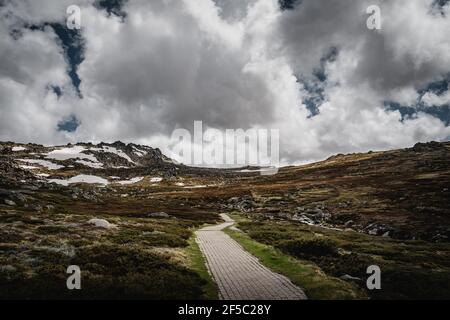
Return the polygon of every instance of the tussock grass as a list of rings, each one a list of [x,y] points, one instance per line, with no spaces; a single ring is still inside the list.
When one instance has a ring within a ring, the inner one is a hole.
[[[189,260],[189,267],[197,273],[205,282],[204,282],[202,299],[211,300],[218,300],[218,288],[206,266],[204,257],[196,241],[194,236],[188,240],[189,245],[184,249],[187,255]]]
[[[318,266],[313,263],[296,259],[271,246],[263,244],[253,240],[246,234],[228,229],[225,232],[242,245],[248,251],[254,255],[266,266],[278,273],[285,275],[295,284],[301,287],[305,292],[309,299],[365,299],[367,298],[363,291],[353,284],[345,282],[341,280],[325,274]]]
[[[405,241],[359,233],[352,231],[339,231],[285,221],[274,221],[266,220],[250,221],[238,216],[239,222],[239,228],[248,234],[244,235],[228,231],[236,239],[253,250],[255,255],[270,263],[270,256],[288,255],[301,265],[305,260],[321,269],[326,274],[333,277],[340,277],[347,274],[362,279],[355,282],[369,297],[376,299],[450,299],[450,246],[446,243],[432,243],[424,241]],[[379,265],[382,272],[382,290],[367,290],[364,283],[367,278],[366,270],[369,265]],[[276,263],[272,263],[273,268],[277,268]],[[280,272],[284,273],[281,267]]]

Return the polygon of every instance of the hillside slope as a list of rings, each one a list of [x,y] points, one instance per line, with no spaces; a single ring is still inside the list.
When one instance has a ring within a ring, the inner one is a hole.
[[[174,163],[157,149],[118,142],[111,144],[81,144],[54,147],[6,142],[0,144],[0,284],[0,298],[112,298],[199,299],[204,295],[205,280],[191,269],[186,249],[192,242],[193,231],[206,223],[215,223],[220,220],[218,213],[237,214],[247,220],[239,227],[255,240],[279,248],[291,256],[315,263],[326,273],[336,277],[348,275],[363,277],[368,264],[382,264],[388,290],[371,296],[378,298],[448,297],[450,271],[450,143],[434,143],[418,144],[409,149],[334,156],[324,161],[308,165],[282,168],[274,176],[262,176],[257,168],[225,169],[194,168]],[[68,291],[65,286],[67,265],[78,264],[84,271],[82,292]],[[428,287],[427,291],[417,291],[407,283]],[[334,254],[328,258],[321,249],[316,251],[316,244]],[[313,255],[307,256],[303,250],[312,250]]]
[[[304,166],[281,168],[278,174],[271,176],[261,176],[257,170],[230,169],[226,170],[194,168],[176,164],[155,148],[117,142],[112,144],[81,144],[56,147],[45,147],[37,145],[18,145],[10,143],[0,143],[0,188],[4,189],[0,195],[3,204],[9,189],[32,187],[35,191],[60,190],[69,194],[80,187],[88,193],[106,193],[112,197],[113,205],[120,207],[115,193],[122,195],[131,192],[145,207],[149,198],[153,199],[153,209],[157,211],[163,210],[188,211],[198,207],[207,212],[232,211],[236,210],[255,215],[298,221],[308,224],[351,229],[371,234],[402,239],[421,239],[429,241],[450,241],[450,143],[420,143],[409,149],[333,156],[324,161]],[[11,196],[11,201],[18,200],[21,195]]]

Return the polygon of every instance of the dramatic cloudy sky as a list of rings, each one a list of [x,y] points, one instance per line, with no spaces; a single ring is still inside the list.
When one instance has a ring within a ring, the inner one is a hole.
[[[283,0],[130,0],[126,1],[54,0],[0,0],[0,140],[54,144],[82,141],[121,141],[143,143],[164,149],[175,128],[191,129],[195,120],[202,120],[205,126],[221,129],[280,128],[281,157],[285,163],[297,163],[322,159],[330,154],[407,147],[419,141],[448,140],[450,136],[450,35],[450,2],[446,0]],[[81,8],[81,31],[68,31],[65,26],[66,8],[73,3]],[[382,17],[382,29],[378,31],[366,28],[367,6],[380,5]]]

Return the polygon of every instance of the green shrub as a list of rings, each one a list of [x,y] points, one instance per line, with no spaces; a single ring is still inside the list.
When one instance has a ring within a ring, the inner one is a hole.
[[[305,240],[290,240],[281,242],[276,246],[283,251],[296,257],[300,257],[301,258],[305,257],[322,256],[332,256],[337,254],[337,244],[331,240],[317,239]]]
[[[262,243],[268,244],[273,243],[277,243],[281,241],[282,240],[286,239],[286,235],[282,233],[277,231],[267,230],[263,230],[259,231],[253,231],[249,232],[249,236],[253,239]]]
[[[142,250],[134,248],[105,245],[100,245],[78,249],[75,257],[69,259],[60,257],[56,253],[40,251],[34,251],[33,256],[39,255],[42,260],[33,270],[31,274],[18,271],[11,275],[5,272],[0,272],[0,299],[185,299],[189,300],[200,299],[203,295],[203,288],[205,281],[199,275],[183,266],[175,264],[166,257]],[[81,290],[68,290],[66,286],[66,280],[68,276],[66,272],[67,266],[74,264],[81,268]]]

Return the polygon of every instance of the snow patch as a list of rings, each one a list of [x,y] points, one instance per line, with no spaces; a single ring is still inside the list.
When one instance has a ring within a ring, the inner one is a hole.
[[[245,169],[236,171],[234,172],[247,173],[261,172],[259,173],[268,172],[275,170],[274,168],[270,167],[264,167],[266,168],[255,169],[249,170],[251,169]]]
[[[192,189],[201,188],[205,188],[208,186],[206,185],[194,185],[192,186],[187,186],[183,188],[188,189]]]
[[[143,180],[145,178],[143,177],[137,177],[133,178],[129,180],[118,181],[117,183],[121,184],[122,185],[128,185],[137,183]]]
[[[41,173],[40,174],[36,174],[36,176],[40,177],[44,177],[45,178],[51,176],[49,174]]]
[[[45,167],[50,170],[57,170],[63,168],[64,168],[64,166],[58,165],[52,162],[44,160],[36,159],[19,159],[19,161],[35,164]]]
[[[150,182],[154,183],[159,182],[160,182],[164,179],[160,177],[152,177],[150,180]]]
[[[97,148],[91,150],[102,151],[108,153],[112,153],[117,155],[125,159],[129,162],[134,164],[135,162],[124,152],[113,147],[107,146],[103,146],[103,148],[101,149]]]
[[[77,160],[76,163],[78,163],[88,167],[98,169],[103,167],[103,163],[98,162],[94,162],[83,160]]]
[[[25,165],[19,165],[20,168],[29,170],[38,169],[38,167]]]
[[[12,151],[14,152],[23,151],[27,149],[24,147],[18,147],[16,146],[12,148]]]
[[[105,179],[97,176],[89,175],[78,175],[76,176],[71,178],[67,180],[59,179],[48,179],[47,181],[50,183],[55,183],[60,185],[67,186],[71,184],[79,183],[96,184],[107,185],[109,184],[108,180]]]
[[[94,155],[82,153],[85,151],[87,151],[85,147],[79,146],[73,146],[75,147],[64,148],[55,150],[50,152],[46,154],[46,158],[58,160],[80,159],[84,160],[88,160],[94,163],[100,163]]]
[[[142,150],[134,146],[133,145],[134,154],[136,154],[138,156],[142,157],[146,155],[147,155],[147,151]]]

